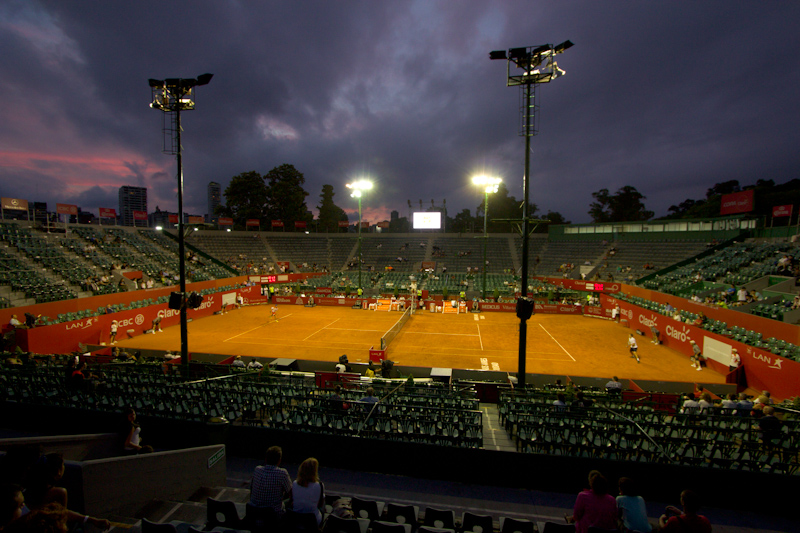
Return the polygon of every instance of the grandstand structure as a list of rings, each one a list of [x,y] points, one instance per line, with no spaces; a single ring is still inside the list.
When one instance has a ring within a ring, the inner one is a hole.
[[[47,233],[22,221],[0,223],[0,321],[7,325],[13,314],[37,317],[36,328],[5,329],[6,338],[27,352],[20,365],[4,363],[0,371],[3,416],[10,426],[46,422],[54,432],[94,431],[112,425],[124,406],[133,405],[153,438],[168,450],[219,440],[230,453],[258,456],[266,442],[278,442],[295,453],[313,455],[330,465],[357,468],[377,449],[392,460],[369,465],[384,473],[573,491],[565,479],[595,468],[615,474],[665,480],[657,490],[665,500],[678,491],[683,475],[704,486],[768,483],[787,494],[796,494],[800,477],[800,431],[788,402],[781,436],[770,444],[760,443],[757,419],[712,408],[703,413],[679,413],[680,394],[687,387],[628,381],[622,395],[609,394],[602,385],[608,376],[567,380],[567,387],[553,387],[551,377],[531,376],[527,390],[515,390],[507,372],[396,368],[389,379],[364,380],[362,366],[338,376],[333,362],[270,360],[260,372],[234,371],[231,358],[197,352],[186,371],[157,351],[143,351],[134,363],[113,358],[107,342],[110,322],[118,320],[122,339],[145,334],[157,317],[165,328],[177,324],[177,314],[167,306],[178,266],[174,234],[139,228],[70,226],[67,233]],[[622,325],[649,333],[651,326],[660,330],[665,347],[688,356],[690,339],[702,339],[709,366],[728,381],[712,394],[769,389],[779,401],[799,394],[800,370],[796,272],[779,261],[787,255],[793,265],[800,261],[800,248],[786,239],[768,240],[738,231],[675,233],[575,232],[555,227],[549,235],[533,235],[529,254],[533,277],[526,292],[535,298],[538,313],[578,312],[592,319],[610,319],[612,310],[619,305]],[[492,301],[477,301],[482,240],[473,234],[363,234],[364,296],[355,296],[357,241],[353,235],[198,231],[187,238],[189,287],[205,296],[204,305],[188,314],[195,321],[223,311],[241,296],[249,306],[280,298],[286,305],[356,305],[358,312],[394,312],[392,300],[419,301],[419,308],[464,313],[512,312],[519,288],[520,238],[512,234],[490,235],[487,288]],[[87,353],[104,386],[80,391],[64,381],[64,366],[74,352]],[[555,394],[582,391],[594,401],[591,407],[552,408]],[[100,496],[83,495],[86,512],[117,510]],[[375,409],[365,410],[359,401],[368,385],[376,387],[381,400]],[[497,419],[500,431],[508,446],[499,448],[489,437],[489,420]],[[409,319],[397,313],[398,321],[384,336],[388,345]],[[743,355],[741,369],[727,369],[732,347]],[[539,472],[537,482],[514,475],[522,469]],[[739,288],[761,298],[739,303]],[[710,496],[716,505],[731,505],[725,495]],[[341,398],[331,398],[331,385],[343,385]]]

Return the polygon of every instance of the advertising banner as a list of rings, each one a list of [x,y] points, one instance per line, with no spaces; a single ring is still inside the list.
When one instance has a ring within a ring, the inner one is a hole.
[[[773,217],[791,217],[792,213],[793,205],[788,205],[774,206],[772,214]]]
[[[540,276],[534,276],[534,279],[538,279],[566,289],[593,292],[618,293],[621,289],[621,284],[616,282],[595,282],[579,280],[558,278],[552,278]]]
[[[260,219],[247,219],[246,224],[247,227],[259,227],[260,225]]]
[[[204,223],[204,217],[202,216],[189,216],[188,219],[188,223],[191,224],[200,224]]]
[[[102,218],[116,218],[116,213],[115,209],[111,208],[99,208],[99,217]]]
[[[384,229],[388,229],[390,225],[389,221],[382,221],[377,223],[377,227]]]
[[[218,223],[220,226],[225,225],[233,225],[233,219],[229,217],[219,217],[218,219]]]
[[[179,218],[177,214],[169,214],[168,217],[169,223],[174,224],[178,224],[179,222]]]
[[[271,222],[271,226],[274,227],[284,227],[284,224],[282,220],[272,220]]]
[[[11,198],[2,197],[0,200],[3,210],[21,210],[28,211],[28,202],[27,200]]]
[[[369,222],[365,221],[362,221],[361,224],[362,229],[368,229],[369,227]]]
[[[338,221],[338,227],[341,228],[345,228],[349,227],[349,221]]]
[[[307,222],[305,221],[295,221],[294,224],[295,228],[299,228],[304,229],[307,227]]]
[[[142,211],[134,210],[133,213],[132,211],[134,220],[142,220],[146,221],[147,219],[147,213],[146,211]]]
[[[720,214],[724,215],[751,212],[754,208],[754,190],[750,189],[750,190],[724,195],[721,198],[721,207]]]
[[[59,214],[74,215],[78,215],[78,205],[56,203],[57,208],[56,211]]]

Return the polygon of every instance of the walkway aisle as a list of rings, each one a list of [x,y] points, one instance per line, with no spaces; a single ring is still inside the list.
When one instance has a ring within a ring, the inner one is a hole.
[[[516,446],[507,433],[499,420],[499,412],[496,404],[485,403],[481,403],[480,408],[483,414],[483,447],[487,450],[516,452]]]

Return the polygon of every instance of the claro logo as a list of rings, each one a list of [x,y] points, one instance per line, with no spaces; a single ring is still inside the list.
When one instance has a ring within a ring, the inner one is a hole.
[[[688,329],[684,326],[679,330],[671,325],[667,325],[665,334],[669,337],[673,338],[682,342],[687,342],[689,339],[689,333]]]
[[[650,317],[652,318],[648,318],[643,315],[639,315],[639,322],[643,325],[647,327],[650,327],[657,326],[657,317],[653,316]]]

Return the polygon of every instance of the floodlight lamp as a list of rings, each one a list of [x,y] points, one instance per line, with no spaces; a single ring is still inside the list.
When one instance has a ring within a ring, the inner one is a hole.
[[[524,47],[520,48],[516,48],[510,49],[508,55],[508,59],[518,59],[523,58],[527,56],[527,49]]]
[[[350,196],[354,198],[360,198],[362,195],[362,191],[357,189],[354,189]]]
[[[204,85],[208,84],[211,80],[213,76],[213,74],[207,73],[201,75],[197,77],[197,81],[196,85]]]
[[[555,47],[554,52],[557,53],[555,54],[562,53],[567,49],[573,46],[575,44],[568,40],[560,44]]]
[[[231,229],[229,228],[226,229],[227,232],[231,232]]]
[[[546,44],[538,47],[533,50],[532,50],[531,54],[532,56],[543,55],[547,55],[546,52],[548,52],[552,49],[552,45]]]
[[[154,88],[157,87],[161,87],[165,84],[163,80],[152,79],[148,79],[149,86]]]
[[[502,50],[498,51],[490,51],[489,56],[490,60],[506,60],[507,58],[506,52],[505,50]]]

